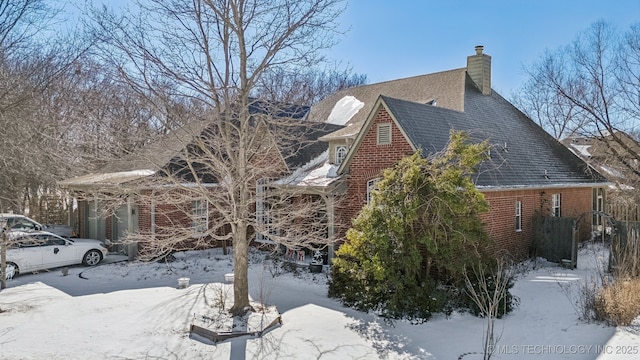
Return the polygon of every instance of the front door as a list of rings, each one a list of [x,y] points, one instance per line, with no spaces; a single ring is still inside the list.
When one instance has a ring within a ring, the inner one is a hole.
[[[128,205],[123,205],[118,208],[112,220],[113,227],[112,231],[114,244],[117,244],[117,249],[112,249],[121,252],[125,250],[125,245],[119,243],[119,241],[125,239],[129,231],[129,227],[135,233],[138,229],[138,206],[131,206],[131,214],[128,214]],[[132,224],[128,224],[130,220]]]
[[[102,210],[98,201],[93,200],[88,202],[87,203],[87,213],[88,237],[94,239],[105,240],[105,222],[103,217],[101,214]]]

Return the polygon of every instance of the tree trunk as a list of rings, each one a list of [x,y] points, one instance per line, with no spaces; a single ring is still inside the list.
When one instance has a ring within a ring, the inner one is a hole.
[[[8,245],[8,237],[4,229],[0,229],[1,235],[0,240],[1,238],[0,249],[0,290],[6,289],[6,274],[5,276],[6,270],[6,252]]]
[[[230,311],[235,316],[242,316],[251,309],[249,301],[248,278],[248,242],[246,237],[247,229],[246,223],[239,226],[238,227],[233,239],[234,267],[234,304]]]

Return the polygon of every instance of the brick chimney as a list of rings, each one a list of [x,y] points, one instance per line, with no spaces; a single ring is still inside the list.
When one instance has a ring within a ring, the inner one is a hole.
[[[467,73],[481,92],[485,95],[491,95],[491,56],[484,54],[483,53],[484,46],[480,45],[475,47],[476,54],[467,57]]]

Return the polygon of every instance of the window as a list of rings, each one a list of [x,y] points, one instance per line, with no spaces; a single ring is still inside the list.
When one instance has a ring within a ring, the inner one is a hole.
[[[391,124],[389,123],[381,123],[383,124],[378,124],[377,129],[377,144],[380,145],[384,145],[391,144]]]
[[[552,194],[552,216],[555,217],[560,217],[561,215],[561,199],[560,194]]]
[[[9,229],[16,230],[24,230],[29,231],[38,230],[42,230],[38,225],[27,219],[19,218],[9,218],[7,222],[7,226]]]
[[[602,214],[604,210],[604,200],[603,191],[602,187],[597,189],[596,208],[597,215],[596,218],[596,226],[597,226],[601,227],[603,224],[602,220],[603,220]]]
[[[367,182],[367,186],[366,201],[368,205],[372,200],[372,192],[377,189],[377,182],[381,179],[377,178],[376,179],[372,179]]]
[[[208,202],[205,200],[194,200],[192,203],[193,218],[192,219],[192,227],[196,235],[200,235],[206,232],[208,228]]]
[[[266,201],[266,189],[267,179],[262,179],[257,181],[256,188],[256,220],[258,227],[256,231],[256,241],[264,243],[273,243],[273,242],[268,235],[272,233],[273,229],[271,215],[271,207],[270,203]]]
[[[67,242],[63,239],[52,236],[46,235],[41,237],[41,241],[43,241],[44,242],[46,246],[64,246]]]
[[[522,202],[520,201],[516,201],[515,206],[515,228],[516,232],[518,232],[522,231]]]
[[[347,153],[347,146],[341,145],[340,146],[336,146],[335,153],[335,165],[339,165],[343,162],[346,157]]]

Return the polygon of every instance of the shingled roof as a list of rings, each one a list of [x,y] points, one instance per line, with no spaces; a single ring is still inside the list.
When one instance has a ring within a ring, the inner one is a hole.
[[[416,149],[423,149],[423,153],[428,154],[442,150],[448,142],[450,129],[466,131],[474,141],[488,140],[492,147],[490,160],[483,163],[475,182],[479,188],[557,187],[564,186],[589,185],[606,182],[605,178],[591,168],[563,145],[552,137],[525,115],[494,91],[489,95],[483,95],[468,77],[465,82],[464,103],[464,111],[458,111],[425,104],[382,96],[380,98]]]
[[[427,154],[442,150],[448,142],[451,129],[466,131],[476,141],[488,140],[492,145],[491,160],[484,163],[477,177],[477,187],[490,188],[536,187],[589,185],[606,182],[605,178],[552,137],[525,115],[491,88],[491,57],[483,53],[483,46],[476,46],[474,55],[467,57],[467,67],[446,71],[344,89],[329,97],[312,107],[308,117],[312,121],[321,121],[346,125],[343,129],[319,138],[324,141],[332,141],[346,138],[356,140],[355,147],[362,136],[361,132],[367,120],[375,116],[376,107],[381,101],[393,115],[416,150],[420,148]],[[354,151],[353,147],[338,171],[338,176],[347,169]]]
[[[180,154],[192,142],[194,138],[211,130],[211,122],[197,119],[156,140],[134,153],[112,161],[104,165],[99,171],[65,180],[60,182],[61,186],[74,187],[109,186],[124,184],[155,174],[159,168],[179,163]],[[319,137],[341,129],[342,125],[322,123],[311,123],[305,119],[309,108],[304,106],[292,106],[283,110],[283,106],[278,106],[279,112],[274,116],[287,118],[286,125],[269,124],[269,129],[277,139],[281,155],[290,171],[306,164],[327,150],[329,144],[318,141]],[[250,113],[255,114],[267,115],[268,107],[262,106],[263,102],[254,101],[250,107]],[[282,140],[284,134],[287,139]]]
[[[452,70],[390,81],[344,89],[318,103],[312,107],[308,116],[310,121],[319,122],[330,122],[346,125],[344,129],[339,130],[321,138],[326,141],[342,138],[352,138],[356,136],[373,107],[378,97],[382,95],[425,104],[435,102],[440,107],[460,111],[464,111],[464,89],[466,68]],[[335,115],[342,100],[347,99],[352,96],[354,101],[362,103],[361,107],[350,119],[335,119]]]

